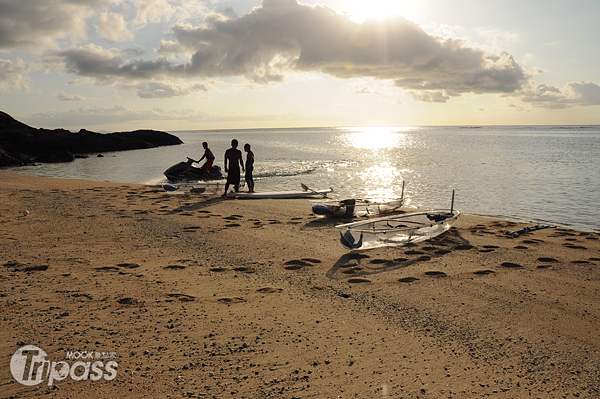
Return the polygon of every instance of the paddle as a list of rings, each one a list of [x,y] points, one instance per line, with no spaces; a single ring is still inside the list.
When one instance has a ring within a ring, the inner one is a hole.
[[[326,194],[327,193],[320,193],[310,188],[303,183],[301,183],[301,185],[302,189],[306,191],[310,191],[316,194],[318,194],[324,197],[324,198],[328,198]]]

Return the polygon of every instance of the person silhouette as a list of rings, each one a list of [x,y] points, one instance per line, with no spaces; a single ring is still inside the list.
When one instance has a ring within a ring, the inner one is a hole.
[[[238,145],[238,141],[234,138],[231,143],[231,148],[225,151],[225,156],[224,167],[227,174],[227,183],[226,181],[224,196],[227,195],[228,190],[230,185],[234,185],[235,192],[239,192],[240,178],[240,165],[243,172],[244,170],[244,165],[241,151],[237,149]]]
[[[245,179],[248,186],[248,193],[254,193],[253,167],[254,163],[254,155],[251,149],[251,145],[247,143],[244,146],[244,151],[247,151],[246,166]]]

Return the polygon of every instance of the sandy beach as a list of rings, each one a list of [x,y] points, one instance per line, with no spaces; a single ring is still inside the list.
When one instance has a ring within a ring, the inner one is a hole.
[[[386,248],[350,253],[339,243],[334,220],[314,218],[306,200],[248,200],[224,198],[219,195],[169,195],[159,187],[34,177],[0,172],[0,396],[6,398],[47,397],[340,398],[600,398],[600,234],[553,228],[535,231],[511,239],[504,231],[532,225],[463,214],[451,230],[432,240],[401,248]],[[39,384],[28,386],[14,379],[14,352],[30,344],[45,351],[49,364],[42,365]]]

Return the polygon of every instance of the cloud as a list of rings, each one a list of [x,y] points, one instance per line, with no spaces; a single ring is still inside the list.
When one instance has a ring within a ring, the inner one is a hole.
[[[179,84],[172,82],[141,82],[133,85],[122,85],[122,87],[129,89],[134,90],[140,98],[168,98],[186,96],[192,93],[199,92],[204,92],[208,91],[208,85],[203,83],[195,83]]]
[[[569,108],[575,106],[589,106],[600,105],[600,86],[590,81],[569,82],[563,89],[559,89],[553,86],[544,84],[530,85],[520,92],[520,100],[526,103],[532,103],[533,106],[542,108],[557,109]]]
[[[112,12],[105,12],[100,15],[95,25],[98,33],[107,40],[113,42],[119,42],[134,39],[134,34],[128,30],[127,23],[124,18],[123,15]]]
[[[451,98],[442,91],[434,91],[416,92],[414,91],[409,93],[414,100],[421,102],[441,103],[445,103]]]
[[[87,99],[86,98],[80,95],[76,94],[66,94],[66,93],[61,91],[54,94],[60,101],[84,101]]]
[[[395,16],[383,21],[369,21],[359,24],[325,6],[310,6],[301,4],[294,0],[264,0],[261,6],[240,17],[232,17],[214,13],[206,17],[204,24],[196,26],[180,24],[173,26],[174,41],[163,41],[158,51],[159,58],[152,60],[133,60],[125,62],[118,50],[104,50],[97,46],[89,45],[60,52],[68,72],[98,79],[98,84],[117,84],[119,79],[150,80],[166,80],[173,77],[186,78],[244,77],[254,83],[265,84],[282,82],[287,72],[319,72],[345,79],[361,77],[390,80],[399,88],[416,91],[444,92],[443,97],[448,98],[466,93],[510,93],[521,88],[529,77],[507,52],[497,56],[480,49],[467,47],[459,40],[443,39],[429,35],[415,24],[400,16]],[[188,56],[187,61],[176,62],[169,59]],[[435,93],[428,97],[442,98]],[[147,15],[144,20],[152,20]]]
[[[33,71],[39,69],[36,65],[27,63],[18,57],[14,62],[9,60],[0,59],[0,92],[8,92],[12,91],[23,92],[31,92],[32,81],[27,75]]]
[[[499,51],[499,47],[518,42],[520,37],[512,33],[482,27],[478,34],[489,43],[483,48],[455,38],[429,34],[416,24],[399,15],[394,15],[382,20],[367,20],[360,24],[324,5],[309,6],[294,0],[266,0],[247,14],[238,17],[230,7],[209,13],[201,0],[52,0],[22,1],[0,1],[0,50],[38,51],[55,49],[43,62],[46,71],[73,74],[83,78],[76,81],[132,90],[141,98],[170,98],[211,90],[215,79],[244,77],[252,87],[282,83],[289,73],[322,73],[341,79],[369,79],[392,82],[395,88],[408,92],[418,102],[446,102],[465,93],[513,95],[537,107],[559,107],[598,104],[597,85],[590,82],[572,82],[557,92],[552,86],[536,85],[532,79],[541,70],[527,71],[508,53]],[[93,43],[78,46],[77,41],[86,36],[88,24],[94,23],[97,32],[109,41],[118,42],[132,39],[132,35],[148,25],[166,21],[179,21],[172,26],[170,37],[161,41],[155,55],[150,57],[140,48],[129,49],[105,48]],[[31,84],[24,69],[21,73],[13,72],[10,80],[3,82],[0,88],[26,90]],[[72,47],[59,49],[69,40]]]
[[[60,48],[56,40],[68,38],[77,40],[85,37],[87,29],[86,20],[95,12],[95,8],[102,4],[112,2],[108,0],[83,0],[79,1],[65,0],[41,0],[31,1],[16,0],[12,1],[0,1],[0,51],[18,50],[39,53],[47,49],[55,49]]]
[[[121,51],[117,49],[106,50],[93,44],[77,47],[66,50],[57,54],[62,59],[65,71],[81,76],[95,79],[95,84],[107,86],[116,86],[133,91],[141,98],[168,98],[186,96],[195,92],[204,92],[214,85],[211,80],[200,82],[190,76],[185,77],[189,79],[179,79],[185,76],[178,70],[182,68],[163,59],[152,61],[136,61],[124,62]]]

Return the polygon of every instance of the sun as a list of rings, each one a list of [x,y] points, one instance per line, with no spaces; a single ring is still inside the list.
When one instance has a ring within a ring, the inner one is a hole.
[[[394,14],[399,14],[407,18],[410,16],[414,4],[417,0],[346,0],[347,8],[348,12],[352,15],[352,19],[356,22],[361,23],[368,19],[377,18],[383,18],[388,17]]]

